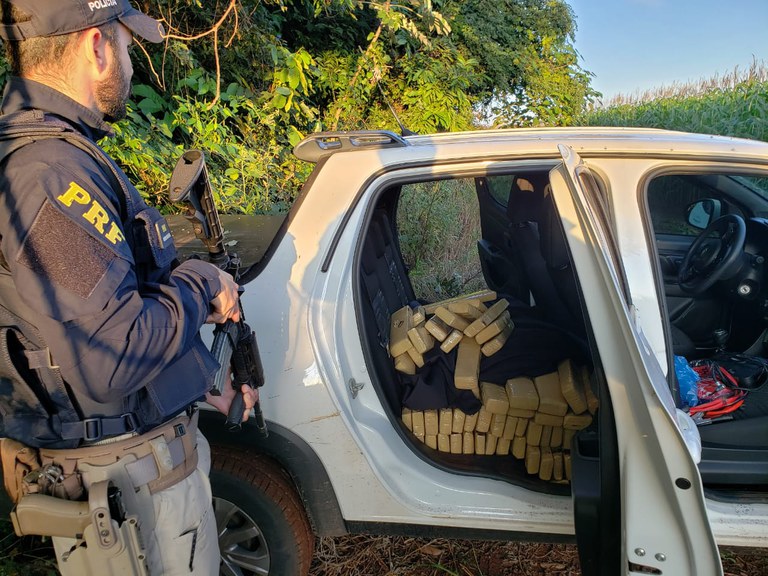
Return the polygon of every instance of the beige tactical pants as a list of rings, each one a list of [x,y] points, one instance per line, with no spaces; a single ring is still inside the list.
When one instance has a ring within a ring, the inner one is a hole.
[[[145,487],[137,493],[138,499],[124,498],[127,514],[138,514],[140,518],[141,536],[146,548],[150,576],[174,576],[178,575],[213,576],[219,573],[220,559],[216,524],[212,508],[212,495],[208,476],[211,462],[210,448],[204,436],[198,430],[197,437],[198,464],[196,470],[179,483],[151,495]],[[80,565],[70,565],[60,561],[63,554],[72,548],[76,541],[68,538],[52,538],[62,576],[85,576]],[[113,479],[117,485],[121,484],[121,467],[119,463],[109,466],[115,469]],[[125,486],[121,486],[124,495],[128,494]],[[85,484],[89,485],[88,479],[84,473]]]

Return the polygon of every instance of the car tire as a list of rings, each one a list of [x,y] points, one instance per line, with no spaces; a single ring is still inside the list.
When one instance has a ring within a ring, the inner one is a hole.
[[[260,455],[246,455],[230,448],[212,447],[211,481],[222,561],[220,575],[225,576],[307,576],[314,549],[314,536],[302,503],[290,478],[274,461]]]

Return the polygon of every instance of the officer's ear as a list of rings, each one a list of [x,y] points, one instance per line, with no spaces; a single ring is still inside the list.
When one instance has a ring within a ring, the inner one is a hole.
[[[108,73],[110,58],[116,58],[117,56],[113,51],[107,38],[99,28],[90,28],[83,31],[78,48],[81,57],[95,80],[103,80]]]

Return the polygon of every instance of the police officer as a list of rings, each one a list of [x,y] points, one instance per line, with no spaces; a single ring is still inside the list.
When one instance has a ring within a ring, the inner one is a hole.
[[[0,338],[0,351],[13,355],[33,332],[42,343],[23,352],[25,367],[16,383],[21,388],[38,374],[51,374],[28,388],[41,404],[21,413],[17,389],[15,401],[0,392],[1,433],[39,450],[42,460],[56,466],[63,481],[73,477],[86,486],[100,478],[114,478],[131,505],[142,511],[141,528],[151,574],[216,574],[220,562],[207,473],[211,459],[204,437],[195,434],[194,402],[205,398],[225,414],[234,393],[212,398],[208,393],[218,365],[200,339],[201,324],[239,318],[236,283],[218,268],[199,260],[176,261],[174,245],[162,216],[146,204],[119,168],[93,143],[112,132],[108,123],[124,117],[133,69],[128,51],[134,36],[153,42],[162,41],[162,25],[122,0],[1,0],[1,30],[12,71],[3,96],[0,122],[36,123],[62,130],[62,137],[29,137],[0,163],[0,307],[16,319],[12,324],[30,327]],[[59,566],[63,574],[72,574],[77,541],[54,537]],[[246,419],[258,395],[245,385]],[[137,472],[124,462],[150,462]]]

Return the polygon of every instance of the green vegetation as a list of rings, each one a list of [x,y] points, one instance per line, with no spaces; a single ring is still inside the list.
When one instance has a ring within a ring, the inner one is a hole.
[[[167,186],[173,164],[185,149],[200,148],[208,154],[210,175],[224,211],[244,213],[285,212],[313,167],[294,158],[290,149],[306,135],[319,130],[398,129],[390,104],[406,127],[421,133],[470,129],[480,124],[496,127],[571,124],[656,127],[768,140],[768,69],[763,65],[697,83],[663,88],[642,95],[616,98],[605,107],[584,109],[598,96],[590,86],[590,73],[581,68],[573,45],[574,15],[564,0],[143,0],[142,7],[162,21],[171,34],[164,45],[139,47],[135,55],[134,91],[128,118],[115,126],[116,138],[103,142],[149,202],[168,211]],[[398,230],[403,256],[418,297],[433,301],[483,288],[476,247],[480,232],[476,193],[471,179],[404,185],[398,212]],[[447,572],[496,574],[513,564],[500,562],[496,572],[491,564],[503,556],[493,544],[466,543],[453,555],[454,542],[382,541],[380,547],[358,536],[319,541],[316,556],[324,561],[313,574],[350,574],[352,558],[360,559],[360,573],[375,574],[383,552],[403,561],[405,571],[424,570],[424,555],[440,557],[440,563],[428,562],[430,569]],[[0,576],[22,572],[31,576],[56,573],[49,546],[34,538],[16,539],[7,520],[0,523]],[[723,562],[746,573],[764,573],[765,554],[745,568],[745,550],[723,554]],[[540,554],[514,543],[513,565],[545,557],[552,561],[552,549]],[[561,564],[576,567],[576,558],[572,549]],[[0,59],[0,82],[8,71]],[[447,565],[445,549],[456,563]]]
[[[28,576],[55,576],[59,573],[57,569],[52,546],[50,539],[29,536],[18,538],[15,534],[10,520],[7,516],[0,519],[0,576],[17,576],[21,574]]]
[[[765,64],[754,62],[751,67],[743,71],[738,69],[729,74],[687,84],[664,87],[635,96],[618,96],[603,107],[590,109],[578,122],[586,125],[650,127],[748,138],[768,141],[768,69]]]
[[[433,302],[486,288],[481,272],[476,243],[481,236],[479,213],[475,184],[472,179],[457,179],[404,185],[399,198],[397,220],[398,235],[404,262],[417,298]]]
[[[208,152],[211,176],[226,211],[243,213],[286,211],[312,167],[293,159],[291,148],[306,134],[321,130],[398,129],[390,105],[409,129],[422,133],[473,128],[479,115],[498,126],[570,123],[594,94],[589,87],[589,74],[579,67],[573,43],[574,15],[564,0],[147,0],[140,5],[163,22],[170,35],[164,45],[140,45],[136,50],[133,100],[128,120],[117,125],[117,138],[105,144],[109,152],[118,160],[148,201],[169,211],[166,192],[169,173],[183,150],[194,146]]]

